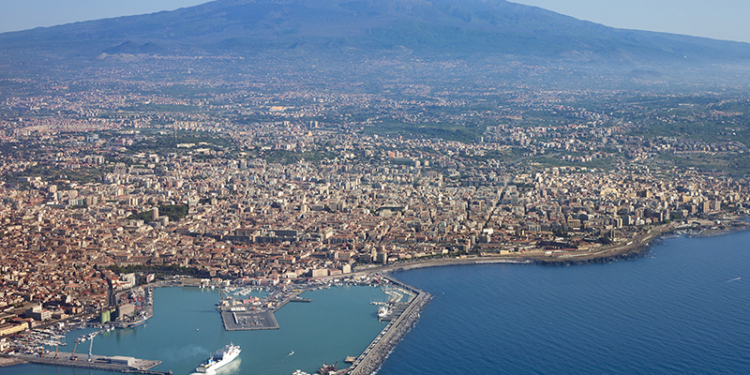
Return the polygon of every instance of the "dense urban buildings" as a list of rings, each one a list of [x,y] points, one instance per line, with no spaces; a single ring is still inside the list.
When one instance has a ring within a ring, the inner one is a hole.
[[[479,72],[463,74],[458,63],[413,61],[424,69],[445,71],[445,75],[432,79],[411,78],[397,60],[381,60],[377,68],[345,64],[328,66],[341,75],[322,80],[280,60],[270,76],[254,64],[215,66],[216,72],[199,70],[190,59],[143,55],[109,55],[90,67],[61,77],[0,79],[0,309],[0,335],[73,315],[104,310],[116,303],[113,293],[144,281],[148,275],[184,274],[261,285],[285,284],[312,277],[338,277],[387,265],[437,258],[476,257],[544,261],[583,261],[626,253],[664,232],[728,226],[748,208],[748,97],[736,91],[661,90],[656,76],[633,77],[637,89],[623,91],[605,80],[599,88],[553,89],[556,84],[530,85],[496,77],[520,69],[530,76],[551,77],[547,66],[500,67],[486,61]],[[120,68],[121,59],[131,59],[126,70]]]
[[[730,123],[746,114],[719,109],[727,100],[697,105],[656,97],[673,103],[673,108],[632,108],[609,101],[610,110],[593,111],[559,103],[568,97],[586,98],[589,93],[513,93],[504,105],[482,106],[447,93],[419,100],[391,100],[379,95],[319,95],[307,92],[272,95],[261,101],[249,92],[193,99],[90,92],[79,94],[4,98],[0,170],[2,174],[0,300],[0,334],[4,335],[72,315],[102,310],[113,303],[112,292],[134,285],[134,275],[190,273],[199,277],[230,279],[243,284],[276,285],[310,277],[338,277],[383,265],[431,258],[476,256],[559,261],[613,256],[666,231],[719,227],[746,210],[749,198],[743,171],[721,161],[744,159],[747,147]],[[690,134],[642,134],[655,122],[678,123],[700,116],[721,121],[717,136],[701,138]]]

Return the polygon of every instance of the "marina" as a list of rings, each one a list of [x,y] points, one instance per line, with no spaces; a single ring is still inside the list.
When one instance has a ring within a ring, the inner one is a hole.
[[[389,322],[358,357],[348,355],[343,362],[351,365],[348,369],[338,370],[336,365],[324,365],[318,370],[318,374],[351,374],[362,375],[375,373],[398,343],[418,320],[422,309],[431,301],[432,295],[409,285],[404,284],[386,274],[378,279],[377,285],[383,285],[383,291],[389,299],[385,302],[370,302],[379,307],[377,315],[379,320]],[[238,303],[230,298],[223,299],[219,308],[225,327],[228,331],[235,330],[252,330],[279,329],[279,325],[272,313],[290,302],[312,302],[312,299],[299,297],[306,289],[318,289],[320,285],[314,285],[297,289],[286,295],[269,309],[259,309],[244,303]],[[407,301],[403,301],[404,295],[408,296]],[[256,306],[264,304],[255,303]]]
[[[233,297],[229,296],[233,290],[181,287],[184,293],[193,290],[202,295],[219,297],[218,309],[225,332],[257,330],[279,330],[280,325],[274,314],[291,302],[301,303],[298,309],[308,305],[326,308],[316,303],[315,294],[301,298],[302,293],[318,293],[329,289],[344,290],[352,286],[385,294],[386,300],[382,302],[374,302],[382,299],[370,297],[370,305],[384,305],[388,307],[388,316],[383,317],[374,312],[371,319],[380,322],[378,332],[368,338],[369,345],[363,346],[359,355],[354,355],[350,349],[345,349],[345,355],[334,357],[322,356],[321,360],[335,360],[351,367],[336,370],[336,373],[366,373],[377,369],[395,344],[415,322],[427,296],[424,292],[414,289],[386,276],[377,276],[372,278],[314,281],[309,283],[277,288],[265,288],[260,298],[248,296],[249,288],[234,289]],[[93,340],[99,340],[100,334],[104,337],[141,334],[146,321],[165,322],[154,315],[152,303],[144,303],[143,314],[148,314],[148,319],[130,321],[125,324],[92,322],[81,322],[68,325],[67,329],[33,331],[28,335],[35,337],[34,345],[46,345],[50,350],[38,350],[31,344],[25,353],[18,352],[11,357],[18,362],[120,372],[130,372],[152,374],[168,374],[171,366],[159,371],[152,369],[162,363],[162,358],[156,353],[157,360],[141,360],[131,357],[112,355],[96,355],[92,353]],[[94,329],[72,340],[69,336],[66,344],[62,334],[69,329],[83,328]],[[193,328],[196,335],[212,331],[202,326]],[[287,349],[285,356],[289,358],[300,355]],[[58,352],[58,347],[67,345],[69,350],[65,352]],[[146,289],[149,296],[153,294],[152,290]],[[126,328],[116,330],[115,326]],[[241,366],[238,359],[236,367]]]

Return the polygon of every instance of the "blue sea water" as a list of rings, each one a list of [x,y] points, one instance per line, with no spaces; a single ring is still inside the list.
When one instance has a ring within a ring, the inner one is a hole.
[[[431,374],[750,374],[750,231],[712,238],[672,238],[655,245],[648,256],[633,260],[581,266],[486,265],[433,268],[397,273],[396,278],[432,293],[435,297],[422,313],[420,321],[388,358],[378,375]],[[94,340],[94,353],[164,360],[161,370],[172,369],[177,374],[187,374],[212,351],[231,341],[244,347],[240,362],[229,369],[229,374],[285,375],[298,368],[312,373],[320,364],[359,354],[383,327],[369,301],[385,299],[381,288],[349,287],[316,291],[303,295],[314,300],[311,304],[288,304],[276,314],[281,330],[252,332],[225,332],[213,306],[218,300],[217,293],[195,289],[156,289],[156,317],[136,330],[121,330]],[[106,375],[111,373],[27,365],[0,369],[0,374]]]
[[[640,259],[582,266],[557,267],[508,265],[485,265],[424,269],[394,274],[396,278],[432,293],[435,297],[422,313],[420,321],[393,352],[377,375],[410,374],[750,374],[750,232],[710,238],[672,238],[655,245],[648,256]]]
[[[220,298],[218,291],[190,288],[156,288],[154,298],[154,317],[138,328],[116,330],[102,334],[94,339],[92,353],[102,355],[118,355],[164,361],[153,370],[171,371],[178,375],[192,373],[197,365],[218,349],[231,342],[243,348],[239,358],[216,375],[255,374],[289,375],[297,369],[312,373],[325,363],[339,362],[342,368],[345,356],[358,356],[387,324],[377,319],[377,306],[371,305],[370,301],[384,301],[387,297],[381,288],[345,286],[306,292],[300,296],[312,299],[312,303],[289,303],[274,314],[281,328],[279,330],[225,332],[219,313],[214,308]],[[44,374],[67,375],[111,375],[117,373],[60,367],[33,365],[23,365],[0,369],[0,375],[40,375]],[[94,329],[69,332],[65,351],[69,352],[76,337]],[[78,345],[79,360],[85,360],[90,341]]]

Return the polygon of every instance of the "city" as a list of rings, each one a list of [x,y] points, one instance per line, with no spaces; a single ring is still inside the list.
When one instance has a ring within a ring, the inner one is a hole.
[[[0,334],[10,334],[75,315],[100,311],[112,304],[111,292],[133,287],[136,280],[123,280],[124,274],[190,274],[201,277],[230,280],[241,285],[286,285],[311,278],[340,277],[388,265],[471,257],[544,262],[580,262],[635,253],[663,233],[742,228],[745,223],[733,221],[748,211],[747,179],[721,171],[665,161],[669,158],[744,156],[747,148],[739,140],[707,142],[680,136],[650,138],[634,135],[638,127],[606,114],[549,104],[557,101],[551,93],[543,102],[528,99],[515,108],[486,111],[482,120],[503,123],[503,117],[529,117],[543,110],[564,113],[564,118],[533,127],[487,126],[482,134],[469,141],[376,132],[378,120],[348,121],[358,115],[351,98],[339,98],[315,111],[321,100],[307,96],[308,104],[294,110],[276,105],[254,107],[255,116],[275,116],[273,121],[242,123],[243,111],[230,104],[215,105],[201,114],[123,112],[129,101],[48,98],[6,99],[5,111],[16,112],[23,101],[30,112],[62,100],[42,116],[4,120],[2,148],[2,256],[0,305],[5,309]],[[428,105],[414,101],[383,105],[383,117],[409,116],[403,107],[420,108]],[[358,110],[368,112],[373,98],[361,97]],[[450,114],[454,121],[465,121],[476,112]],[[162,105],[188,105],[176,99],[162,99]],[[722,118],[743,117],[744,113],[713,114]],[[324,121],[336,113],[344,120]],[[462,109],[464,102],[445,106]]]
[[[222,370],[224,374],[391,374],[748,373],[750,368],[747,280],[750,200],[750,45],[741,29],[715,34],[718,19],[726,30],[745,4],[696,11],[698,5],[626,5],[616,18],[650,22],[616,28],[545,8],[539,1],[467,0],[227,0],[202,1],[170,0],[172,8],[148,14],[112,12],[113,19],[86,15],[90,6],[76,0],[64,6],[79,18],[45,22],[36,18],[56,7],[22,2],[0,13],[28,26],[0,26],[0,375],[55,373],[69,375],[85,370],[156,375]],[[688,28],[700,18],[713,33]],[[597,6],[578,1],[576,7],[593,11]],[[674,18],[681,28],[663,28]]]

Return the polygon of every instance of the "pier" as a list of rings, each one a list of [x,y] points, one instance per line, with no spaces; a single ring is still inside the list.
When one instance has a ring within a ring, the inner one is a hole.
[[[77,354],[60,352],[55,359],[55,354],[49,353],[41,357],[37,355],[26,354],[6,355],[2,357],[15,359],[16,361],[50,366],[56,366],[71,367],[115,372],[145,374],[150,375],[171,375],[172,371],[153,371],[152,368],[162,363],[161,361],[138,359],[132,357],[112,356],[91,355],[91,361],[88,360],[88,354]]]
[[[229,331],[248,330],[263,330],[280,329],[272,310],[259,311],[249,310],[240,311],[222,310],[221,314],[225,330]]]
[[[278,300],[273,308],[260,308],[245,304],[237,304],[223,305],[219,307],[224,325],[226,331],[249,330],[263,330],[280,329],[273,313],[287,304],[291,302],[296,302],[311,303],[312,299],[298,297],[305,290],[299,290],[289,294],[280,300]]]
[[[360,356],[353,360],[351,366],[345,373],[351,375],[370,375],[374,373],[379,369],[390,353],[402,339],[409,330],[415,325],[419,318],[421,310],[429,303],[433,296],[428,293],[415,288],[390,277],[386,277],[392,284],[413,294],[414,298],[400,311],[392,313],[390,322],[386,326]]]
[[[298,298],[293,298],[288,301],[291,302],[303,302],[308,303],[312,302],[312,299],[304,298],[296,297]]]

